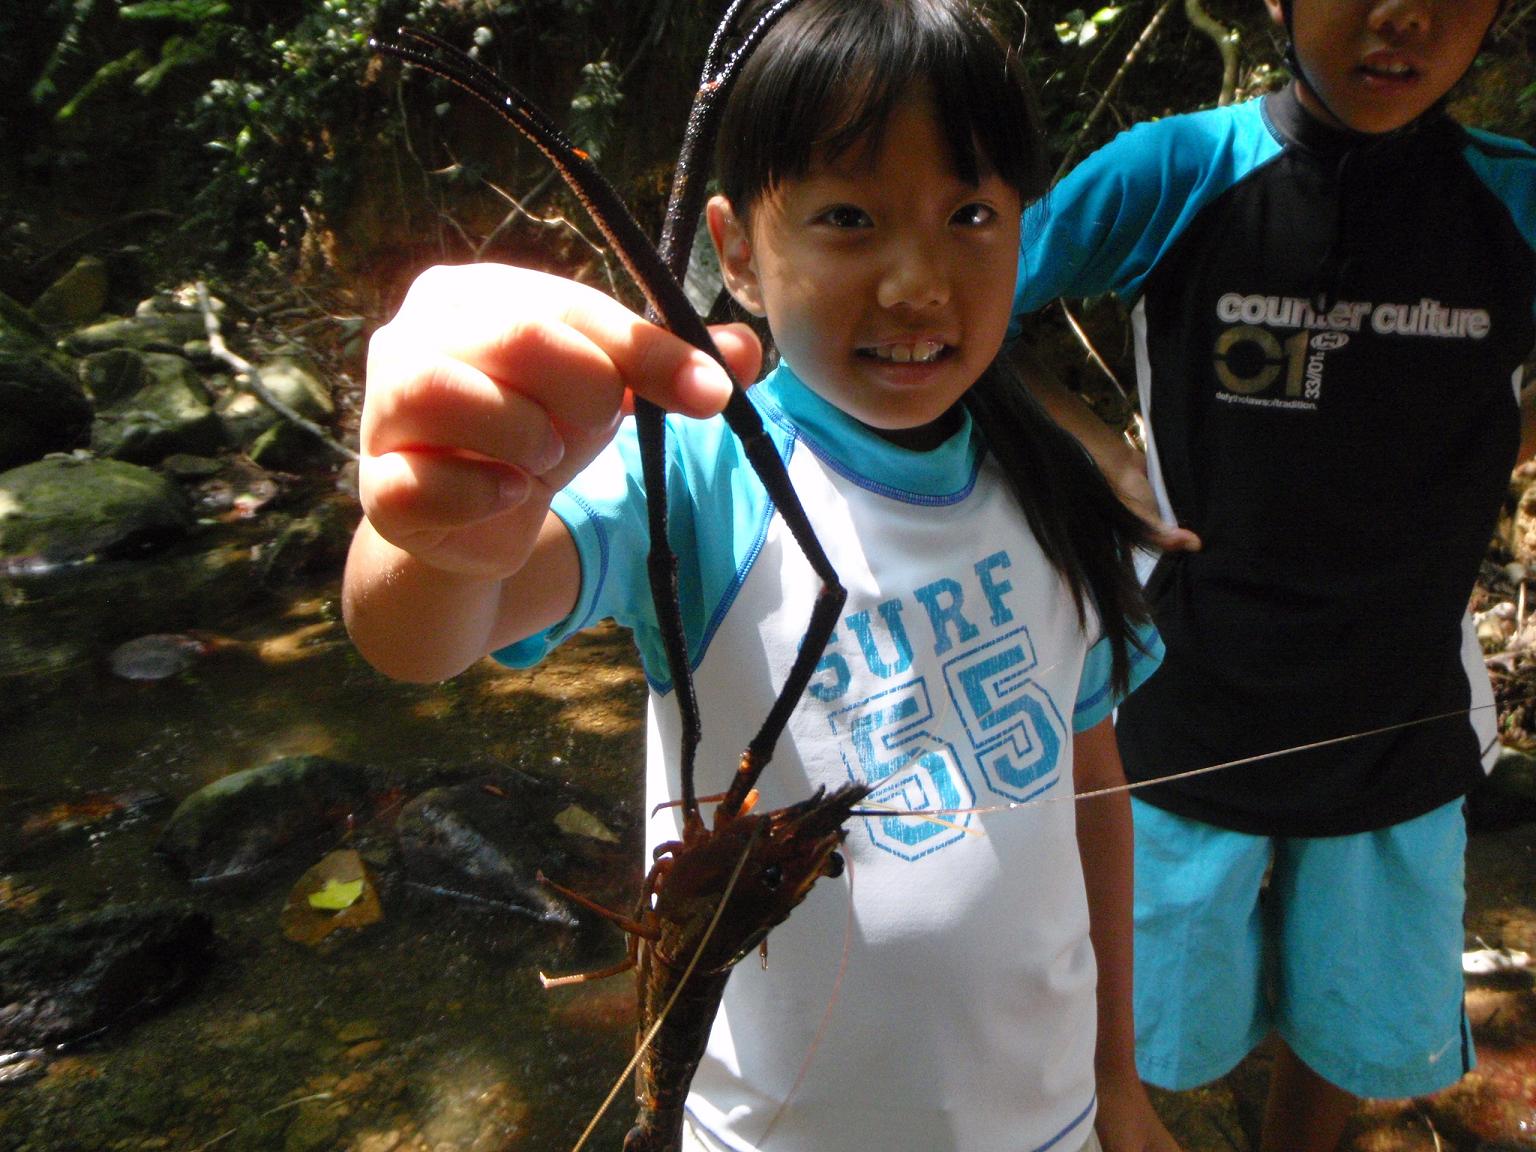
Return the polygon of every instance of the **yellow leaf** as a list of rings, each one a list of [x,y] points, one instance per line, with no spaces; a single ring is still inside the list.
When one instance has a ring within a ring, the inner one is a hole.
[[[564,833],[583,836],[606,843],[618,843],[618,838],[594,816],[579,806],[571,805],[557,814],[554,821],[557,827]]]
[[[322,888],[308,895],[308,903],[311,907],[323,910],[338,911],[352,906],[361,897],[365,882],[360,878],[354,881],[341,881],[334,878],[327,879]]]

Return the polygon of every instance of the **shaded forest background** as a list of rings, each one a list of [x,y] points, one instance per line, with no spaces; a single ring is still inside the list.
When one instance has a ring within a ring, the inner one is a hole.
[[[439,82],[375,59],[365,46],[368,33],[408,23],[468,48],[556,115],[628,195],[642,223],[657,226],[698,68],[722,0],[14,0],[0,2],[0,289],[24,305],[85,252],[107,259],[121,305],[184,277],[215,275],[231,286],[253,276],[301,290],[335,321],[331,331],[311,334],[351,361],[361,350],[361,336],[390,313],[414,273],[431,263],[493,258],[529,263],[612,283],[618,276],[588,239],[596,234],[535,151],[493,117]],[[1243,97],[1281,83],[1281,40],[1258,0],[1139,0],[1097,9],[1073,8],[1069,0],[1003,1],[993,7],[1021,48],[1039,90],[1056,160],[1070,162],[1130,123]],[[1512,0],[1457,105],[1466,120],[1527,139],[1536,135],[1536,64],[1532,50],[1533,0]]]

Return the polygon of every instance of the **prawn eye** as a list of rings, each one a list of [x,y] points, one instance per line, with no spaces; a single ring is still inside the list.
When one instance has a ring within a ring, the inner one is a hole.
[[[822,875],[828,878],[836,878],[842,875],[845,867],[845,860],[839,852],[833,851],[828,856],[822,870]]]
[[[762,869],[760,876],[761,884],[770,889],[775,889],[782,883],[783,873],[781,866],[776,864],[771,864]]]

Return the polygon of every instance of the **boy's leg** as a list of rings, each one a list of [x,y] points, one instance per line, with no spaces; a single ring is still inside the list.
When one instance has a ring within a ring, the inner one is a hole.
[[[1281,841],[1277,846],[1271,884],[1277,948],[1274,991],[1276,1028],[1288,1049],[1277,1059],[1262,1146],[1264,1150],[1332,1149],[1353,1109],[1353,1097],[1401,1098],[1431,1093],[1454,1083],[1472,1064],[1470,1036],[1462,1006],[1465,821],[1460,800],[1420,817],[1383,830],[1351,836]]]
[[[1138,1068],[1145,1081],[1170,1091],[1192,1088],[1223,1076],[1271,1031],[1272,1022],[1265,992],[1265,931],[1258,899],[1272,849],[1268,838],[1237,833],[1172,814],[1132,798],[1135,839],[1135,930],[1134,981]]]
[[[1282,1040],[1277,1045],[1263,1122],[1259,1152],[1334,1152],[1358,1104],[1358,1098],[1321,1077],[1298,1058]]]

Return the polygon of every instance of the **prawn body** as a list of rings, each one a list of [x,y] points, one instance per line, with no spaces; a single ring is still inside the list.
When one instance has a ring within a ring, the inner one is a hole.
[[[636,1070],[639,1115],[625,1142],[623,1152],[670,1152],[680,1144],[683,1106],[733,966],[766,940],[768,933],[787,918],[819,878],[842,873],[842,825],[870,789],[865,785],[846,785],[829,794],[821,788],[809,799],[769,812],[720,815],[711,830],[698,819],[686,820],[682,840],[659,845],[642,904],[652,903],[640,926],[654,930],[653,938],[636,932],[638,987],[642,1036],[655,1021],[661,1024],[643,1050]],[[728,895],[721,901],[727,878],[732,878]]]

